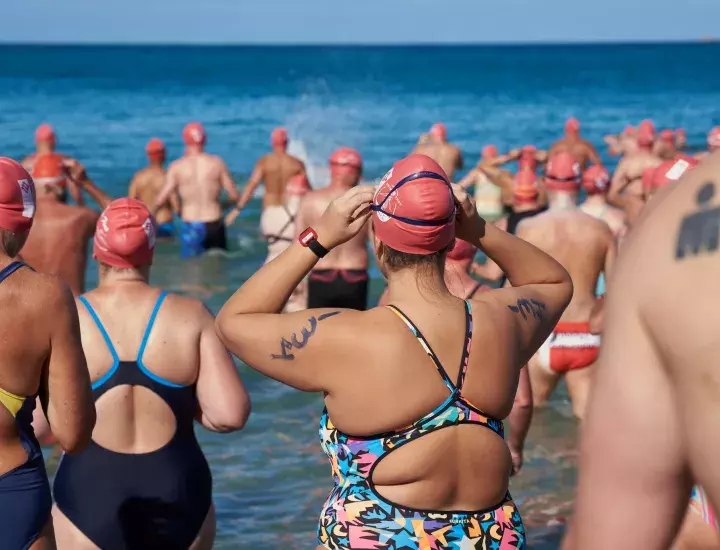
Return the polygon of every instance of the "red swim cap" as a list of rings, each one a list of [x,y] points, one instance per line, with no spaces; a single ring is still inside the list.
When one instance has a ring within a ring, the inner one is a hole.
[[[475,256],[478,249],[468,242],[458,238],[456,238],[453,248],[448,252],[446,258],[451,261],[459,261],[457,262],[471,261]]]
[[[113,201],[109,204],[97,222],[95,235],[93,256],[100,262],[116,268],[131,268],[140,267],[152,263],[155,243],[155,226],[151,215],[145,204],[136,199],[128,198],[121,198]]]
[[[537,182],[537,175],[533,170],[527,169],[522,169],[515,175],[513,189],[513,201],[519,203],[532,203],[536,201],[539,193]]]
[[[347,147],[341,147],[332,154],[329,160],[331,174],[355,173],[362,170],[362,158],[359,152],[354,149]]]
[[[49,153],[45,154],[36,155],[31,174],[36,186],[56,186],[61,188],[65,188],[67,184],[67,173],[63,163],[64,157],[56,153]]]
[[[580,130],[580,122],[575,118],[571,118],[566,121],[565,126],[565,133],[573,135],[578,134]]]
[[[667,144],[674,145],[675,141],[675,135],[672,129],[665,129],[661,131],[659,136],[661,141],[662,141]]]
[[[637,136],[637,144],[641,147],[648,147],[652,146],[655,141],[656,137],[655,130],[654,126],[651,121],[643,121],[640,125],[638,129]]]
[[[206,141],[206,135],[203,125],[197,122],[188,123],[183,130],[182,135],[184,142],[188,145],[203,145]]]
[[[692,169],[700,163],[690,155],[681,154],[676,156],[673,160],[667,161],[654,168],[649,168],[644,171],[642,177],[643,187],[648,191],[666,187],[671,183],[679,179],[688,171]]]
[[[447,141],[447,129],[444,123],[435,123],[429,131],[429,135],[436,139],[443,141]]]
[[[710,149],[715,149],[720,148],[720,126],[716,126],[708,132],[707,141],[708,145]]]
[[[373,212],[373,229],[378,239],[394,250],[411,254],[428,255],[447,247],[455,238],[455,220],[456,208],[453,194],[447,175],[436,161],[425,155],[413,154],[395,164],[380,182],[370,208]]]
[[[145,149],[146,153],[151,160],[163,158],[165,157],[165,151],[166,153],[165,144],[158,138],[152,138],[147,144]]]
[[[631,136],[635,134],[636,132],[636,128],[632,126],[626,126],[622,133],[623,136]]]
[[[534,145],[525,145],[521,150],[520,157],[518,163],[520,169],[529,169],[534,171],[537,166],[537,162],[535,156],[537,149]]]
[[[277,128],[272,131],[270,139],[272,148],[283,148],[287,145],[288,141],[288,135],[286,129],[282,128]]]
[[[610,177],[608,170],[601,166],[594,165],[585,170],[582,177],[583,188],[591,195],[604,193],[609,189]]]
[[[56,136],[53,127],[46,123],[41,125],[36,129],[35,136],[35,141],[39,143],[42,142],[56,142]]]
[[[26,170],[17,162],[9,158],[0,157],[0,228],[15,232],[25,232],[30,230],[33,222],[35,211],[35,188],[33,180]]]
[[[293,176],[289,179],[286,186],[286,193],[290,196],[302,196],[312,189],[311,187],[305,173],[304,173]]]
[[[482,150],[481,155],[483,159],[490,159],[494,158],[498,156],[498,148],[494,145],[486,145]]]
[[[547,165],[545,178],[546,186],[550,191],[556,191],[575,192],[579,190],[581,178],[581,172],[580,165],[572,154],[568,152],[559,152],[550,159]]]

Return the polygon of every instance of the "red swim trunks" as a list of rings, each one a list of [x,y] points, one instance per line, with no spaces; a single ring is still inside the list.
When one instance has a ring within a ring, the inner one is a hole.
[[[572,370],[585,368],[593,363],[597,358],[601,341],[600,335],[590,334],[588,322],[559,322],[550,336],[541,347],[538,353],[540,364],[549,371],[556,373],[564,373]]]

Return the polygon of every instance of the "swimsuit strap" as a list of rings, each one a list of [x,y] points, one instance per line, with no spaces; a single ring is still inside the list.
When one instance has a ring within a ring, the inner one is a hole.
[[[19,261],[14,261],[0,271],[0,282],[3,281],[20,268],[25,266],[25,264]]]
[[[167,291],[162,291],[159,295],[156,301],[148,321],[137,356],[137,362],[141,363],[148,340],[156,319],[157,315],[162,304],[167,295]]]
[[[285,231],[289,227],[295,222],[295,217],[289,210],[284,203],[282,206],[288,218],[288,220],[282,228],[278,231],[276,235],[269,234],[264,236],[268,242],[268,244],[274,244],[280,241],[293,242],[295,238],[289,238],[281,236]]]
[[[484,283],[478,282],[476,284],[471,290],[468,295],[466,299],[470,299],[474,297],[477,292],[483,285],[483,284]]]
[[[428,342],[414,323],[398,308],[392,305],[388,305],[387,307],[397,315],[407,326],[433,361],[445,384],[452,393],[456,393],[458,390],[451,380],[435,353]]]
[[[112,356],[114,362],[114,366],[117,366],[120,362],[119,357],[105,328],[99,317],[88,301],[85,296],[81,296],[77,299],[84,305],[100,332]],[[97,384],[99,387],[105,380],[115,369],[111,369],[107,374],[93,384],[93,388]]]
[[[465,338],[463,344],[463,349],[457,383],[455,384],[459,392],[462,389],[469,363],[469,357],[472,340],[473,327],[472,308],[470,301],[466,299],[464,302],[465,310],[465,326],[466,324]]]

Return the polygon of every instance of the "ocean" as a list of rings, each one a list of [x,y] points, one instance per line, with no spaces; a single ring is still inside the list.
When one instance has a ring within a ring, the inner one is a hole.
[[[544,148],[560,135],[566,117],[579,117],[584,136],[596,144],[612,167],[601,139],[647,117],[659,127],[686,128],[691,145],[702,149],[708,128],[720,123],[720,73],[714,69],[720,56],[720,44],[669,44],[663,45],[340,47],[212,47],[0,46],[0,155],[19,158],[32,151],[34,130],[41,122],[53,123],[59,138],[59,150],[80,158],[97,184],[116,197],[124,194],[133,172],[144,165],[144,145],[151,136],[163,138],[172,159],[182,154],[181,129],[191,119],[205,124],[209,151],[224,156],[239,186],[245,182],[257,158],[269,149],[269,132],[278,124],[288,128],[296,149],[308,159],[315,184],[321,186],[327,157],[339,145],[355,146],[364,156],[366,178],[376,179],[413,147],[419,135],[440,120],[447,125],[450,140],[462,147],[468,167],[475,163],[483,146],[492,142],[502,150],[531,143]],[[212,467],[218,520],[217,549],[312,549],[319,510],[331,487],[330,468],[320,448],[317,432],[322,396],[296,392],[238,365],[254,406],[248,426],[237,434],[219,435],[197,430]],[[536,412],[527,446],[525,468],[510,487],[528,526],[530,549],[557,549],[563,526],[571,511],[576,471],[576,422],[572,419],[565,392],[561,388],[547,408]],[[257,230],[261,205],[256,198],[230,231],[231,253],[181,262],[177,244],[161,244],[152,271],[152,284],[201,298],[215,311],[262,262],[266,250]],[[378,298],[384,284],[375,269],[371,289],[373,299]],[[88,288],[97,284],[96,264],[88,266]]]

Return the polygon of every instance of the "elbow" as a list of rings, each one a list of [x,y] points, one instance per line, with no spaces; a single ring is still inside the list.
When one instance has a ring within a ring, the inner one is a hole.
[[[245,427],[250,416],[251,410],[251,404],[250,397],[246,394],[244,399],[240,400],[237,404],[232,407],[225,408],[221,416],[210,418],[204,423],[209,429],[217,433],[229,433],[241,430]]]
[[[217,315],[215,322],[215,331],[222,344],[227,348],[229,347],[229,342],[227,336],[229,332],[229,326],[230,318],[229,320],[230,315],[228,311],[223,307]]]
[[[84,416],[83,421],[70,433],[56,435],[58,442],[65,452],[69,454],[75,454],[80,453],[88,447],[92,438],[92,434],[95,426],[96,418],[96,412],[94,406]]]

